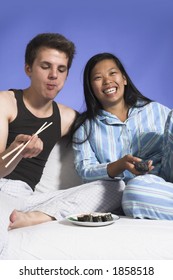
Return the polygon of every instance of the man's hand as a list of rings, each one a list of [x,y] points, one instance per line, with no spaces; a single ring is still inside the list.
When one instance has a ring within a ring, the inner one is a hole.
[[[29,158],[36,157],[43,149],[43,143],[41,139],[36,135],[31,136],[22,134],[21,134],[16,137],[14,142],[13,143],[15,146],[20,144],[23,143],[25,144],[26,142],[31,141],[28,144],[21,153],[22,157],[25,158]]]

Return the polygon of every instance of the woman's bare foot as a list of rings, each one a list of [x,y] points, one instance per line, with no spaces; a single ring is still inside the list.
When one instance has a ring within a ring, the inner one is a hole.
[[[29,212],[23,212],[15,210],[14,209],[10,216],[10,223],[8,228],[9,230],[24,227],[34,225],[46,222],[53,220],[54,220],[54,218],[49,216],[46,214],[42,212],[37,211]]]

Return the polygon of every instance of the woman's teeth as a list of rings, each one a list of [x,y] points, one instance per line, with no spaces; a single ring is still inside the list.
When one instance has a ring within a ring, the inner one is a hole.
[[[112,88],[110,89],[109,89],[102,91],[106,94],[111,94],[116,92],[116,88]]]

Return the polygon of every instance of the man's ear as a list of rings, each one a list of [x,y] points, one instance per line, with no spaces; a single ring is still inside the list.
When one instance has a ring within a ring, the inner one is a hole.
[[[25,72],[28,77],[32,76],[31,75],[31,71],[32,72],[31,68],[27,63],[25,66]]]

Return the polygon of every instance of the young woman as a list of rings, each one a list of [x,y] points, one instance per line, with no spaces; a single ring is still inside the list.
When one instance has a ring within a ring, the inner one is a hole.
[[[101,53],[92,57],[87,63],[84,70],[84,91],[86,106],[86,111],[77,118],[74,130],[73,146],[75,154],[75,164],[78,174],[86,181],[92,181],[100,179],[106,179],[114,180],[118,178],[124,180],[126,187],[123,194],[122,205],[124,211],[126,215],[140,218],[159,219],[173,219],[173,183],[173,175],[171,175],[171,161],[173,161],[173,134],[173,120],[172,113],[170,109],[142,95],[131,80],[119,59],[110,53]],[[141,161],[145,162],[145,170],[138,169],[136,165]]]

